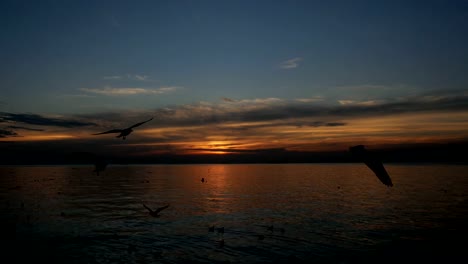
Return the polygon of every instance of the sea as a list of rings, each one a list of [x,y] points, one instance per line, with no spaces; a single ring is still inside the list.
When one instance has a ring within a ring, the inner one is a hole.
[[[110,165],[97,176],[92,165],[28,166],[0,166],[0,189],[1,263],[277,263],[467,263],[468,187],[468,166],[443,164],[384,164],[395,186],[391,187],[384,186],[365,164],[350,163],[346,164],[233,164],[173,165]],[[169,205],[154,218],[143,205],[154,210]]]

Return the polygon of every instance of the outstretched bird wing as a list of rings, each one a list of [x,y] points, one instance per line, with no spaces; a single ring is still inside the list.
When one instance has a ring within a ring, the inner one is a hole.
[[[144,208],[145,207],[147,210],[150,210],[148,211],[152,213],[154,211],[152,209],[148,207],[144,204],[142,204]]]
[[[124,130],[120,129],[114,129],[112,130],[111,130],[104,132],[93,134],[91,135],[99,135],[103,134],[116,133],[120,133]]]
[[[383,184],[384,184],[391,187],[393,184],[389,175],[381,162],[371,156],[370,156],[364,160],[364,163],[370,168]]]
[[[381,161],[371,154],[365,149],[363,145],[357,145],[359,146],[350,147],[350,151],[361,159],[361,161],[365,163],[374,173],[384,185],[389,186],[393,186],[392,180],[383,165]]]
[[[167,205],[156,209],[155,212],[156,214],[169,207],[169,205]]]
[[[153,118],[152,116],[152,118],[146,121],[135,124],[132,126],[127,129],[131,129],[141,125],[152,120]]]

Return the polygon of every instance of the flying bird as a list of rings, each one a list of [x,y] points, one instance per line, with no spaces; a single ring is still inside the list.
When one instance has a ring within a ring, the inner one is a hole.
[[[357,157],[369,167],[384,185],[389,186],[393,186],[392,180],[383,165],[381,161],[377,159],[374,155],[365,149],[364,145],[358,145],[349,148],[350,152]]]
[[[95,160],[94,163],[95,168],[93,172],[97,172],[96,173],[98,177],[100,172],[105,170],[108,164],[107,160],[100,158],[99,158]]]
[[[134,125],[124,129],[114,129],[107,131],[95,134],[91,134],[93,135],[97,135],[113,133],[121,133],[116,137],[118,138],[122,137],[123,140],[125,140],[128,135],[133,132],[133,128],[137,127],[143,124],[152,120],[154,118],[152,117],[151,119],[135,124]]]
[[[165,209],[169,207],[169,205],[168,205],[161,207],[160,207],[153,211],[152,209],[148,207],[144,204],[142,204],[144,208],[145,207],[148,210],[150,215],[154,217],[158,217],[160,216],[159,213],[160,212]]]
[[[90,163],[94,165],[94,169],[93,172],[95,172],[99,177],[99,173],[105,170],[109,164],[110,160],[107,158],[103,156],[90,152],[74,152],[70,154],[69,153],[68,158],[71,163],[78,162]]]

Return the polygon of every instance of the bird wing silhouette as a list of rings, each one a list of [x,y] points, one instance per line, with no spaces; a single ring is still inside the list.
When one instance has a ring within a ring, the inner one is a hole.
[[[374,173],[383,184],[387,186],[393,186],[393,184],[391,179],[385,168],[380,160],[379,160],[366,150],[364,146],[362,145],[357,145],[359,146],[350,147],[350,151],[361,159],[361,161],[365,163]]]
[[[364,163],[370,168],[383,184],[389,186],[393,186],[393,184],[389,175],[381,162],[378,160],[370,156],[364,159]]]
[[[161,207],[155,210],[155,212],[156,214],[169,207],[169,205],[167,205],[162,207]]]
[[[91,135],[99,135],[103,134],[116,133],[120,133],[124,130],[120,129],[114,129],[112,130],[111,130],[99,133],[93,134]]]
[[[143,124],[152,120],[153,118],[152,116],[152,118],[146,121],[141,122],[133,125],[134,126],[129,127],[128,129],[134,128]]]
[[[147,210],[150,210],[148,211],[152,213],[154,211],[152,209],[148,207],[144,204],[142,204],[144,208],[145,207]]]

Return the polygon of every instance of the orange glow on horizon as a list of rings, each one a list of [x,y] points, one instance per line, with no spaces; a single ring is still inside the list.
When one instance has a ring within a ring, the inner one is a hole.
[[[357,144],[379,145],[452,142],[456,140],[466,140],[468,136],[468,111],[461,112],[430,112],[372,117],[366,117],[332,118],[333,122],[345,123],[339,126],[320,126],[308,125],[315,119],[307,118],[288,120],[279,120],[255,122],[234,122],[193,126],[181,126],[158,128],[149,128],[136,131],[125,140],[115,139],[115,135],[93,136],[91,131],[85,129],[78,131],[74,129],[63,129],[59,131],[21,131],[19,136],[2,138],[1,141],[38,141],[91,140],[102,143],[105,147],[131,148],[140,153],[150,154],[161,153],[184,154],[212,154],[221,155],[230,154],[253,153],[257,151],[272,149],[291,151],[340,151]]]
[[[70,135],[62,134],[56,134],[52,135],[35,135],[21,136],[15,137],[3,138],[2,141],[12,141],[10,142],[19,141],[43,141],[62,140],[77,138],[75,137]]]

